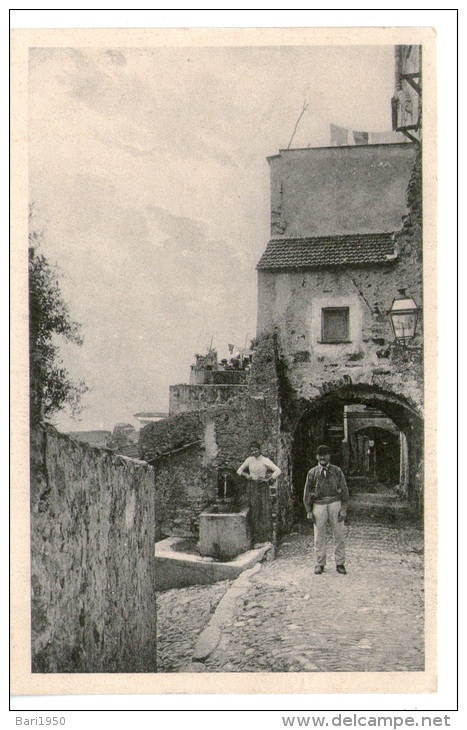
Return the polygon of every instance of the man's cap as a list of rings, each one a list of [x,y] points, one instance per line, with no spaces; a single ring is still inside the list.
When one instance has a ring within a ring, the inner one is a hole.
[[[320,445],[317,450],[317,452],[316,452],[318,456],[325,455],[329,455],[331,454],[331,450],[329,446],[325,445]]]

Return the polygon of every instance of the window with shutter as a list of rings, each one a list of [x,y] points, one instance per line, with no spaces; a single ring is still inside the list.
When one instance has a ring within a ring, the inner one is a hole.
[[[321,341],[325,343],[349,342],[349,307],[331,307],[322,309],[321,326]]]

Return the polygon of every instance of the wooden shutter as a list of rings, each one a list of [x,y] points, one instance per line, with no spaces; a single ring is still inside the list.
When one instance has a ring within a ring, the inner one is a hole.
[[[349,307],[339,308],[333,307],[322,309],[322,342],[328,342],[326,343],[349,341]]]

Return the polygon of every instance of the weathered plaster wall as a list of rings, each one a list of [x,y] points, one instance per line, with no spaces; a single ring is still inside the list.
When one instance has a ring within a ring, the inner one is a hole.
[[[33,431],[31,445],[31,570],[32,592],[32,672],[151,672],[156,670],[156,613],[153,570],[155,501],[153,469],[148,464],[115,456],[95,448],[74,441],[50,428]]]
[[[403,350],[395,345],[388,313],[399,288],[405,286],[418,305],[422,305],[422,285],[421,262],[411,253],[401,253],[398,263],[371,267],[283,272],[258,271],[259,298],[258,315],[258,336],[276,331],[291,387],[298,398],[312,399],[319,395],[323,386],[350,379],[352,383],[374,385],[400,394],[421,411],[423,399],[422,339],[423,323],[419,323],[412,349]],[[350,342],[341,344],[321,344],[321,308],[329,306],[348,306],[350,311]]]
[[[169,415],[173,416],[187,411],[200,410],[212,405],[223,405],[233,398],[247,392],[247,385],[200,385],[178,384],[170,387],[169,394]]]
[[[268,158],[271,172],[271,235],[298,236],[320,236],[350,233],[389,232],[399,229],[401,218],[408,212],[405,195],[416,153],[416,145],[404,144],[354,146],[281,150],[279,154]]]

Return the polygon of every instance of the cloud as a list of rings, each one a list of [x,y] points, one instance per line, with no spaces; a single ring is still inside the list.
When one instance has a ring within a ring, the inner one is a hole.
[[[167,59],[158,73],[141,75],[127,68],[126,60],[121,51],[85,52],[74,49],[67,54],[68,63],[63,63],[59,76],[61,84],[66,87],[70,96],[93,111],[107,118],[120,117],[120,124],[130,123],[133,127],[131,135],[121,135],[122,128],[117,127],[109,136],[112,145],[126,149],[132,155],[139,156],[169,147],[177,149],[177,154],[186,157],[215,158],[220,165],[236,165],[235,156],[228,152],[229,145],[223,125],[220,121],[226,101],[223,97],[225,91],[217,75],[208,69],[201,71],[183,69],[184,73],[177,84],[173,84],[173,67]],[[137,142],[142,137],[146,138],[142,145]]]

